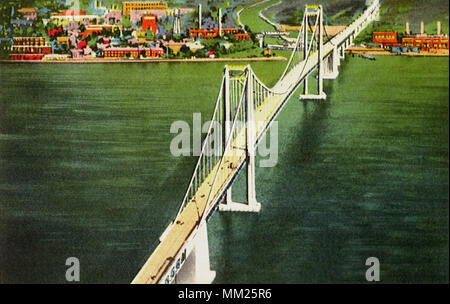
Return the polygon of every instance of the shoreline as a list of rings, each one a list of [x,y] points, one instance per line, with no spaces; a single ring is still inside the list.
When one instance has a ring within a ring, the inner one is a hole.
[[[385,50],[381,48],[376,48],[356,47],[349,47],[345,52],[346,54],[351,55],[363,55],[386,56],[397,56],[420,57],[449,57],[449,50],[442,50],[431,52],[425,52],[415,53],[411,52],[403,53],[394,53]]]
[[[44,60],[35,61],[31,60],[27,61],[26,60],[20,61],[4,60],[0,60],[0,64],[9,64],[7,63],[16,64],[22,63],[31,64],[68,64],[72,63],[77,64],[84,64],[107,63],[163,63],[167,62],[172,63],[196,63],[219,62],[242,62],[271,61],[287,61],[286,57],[254,57],[252,58],[207,58],[185,59],[118,59],[103,59],[99,58],[93,59],[78,59],[58,60],[54,60],[42,61]]]

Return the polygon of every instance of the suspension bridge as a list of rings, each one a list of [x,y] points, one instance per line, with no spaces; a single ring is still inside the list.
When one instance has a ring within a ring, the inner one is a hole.
[[[340,33],[324,42],[323,7],[318,5],[306,7],[301,29],[289,61],[281,77],[274,87],[269,88],[260,81],[250,66],[225,66],[223,76],[210,127],[203,143],[201,152],[185,195],[176,216],[161,236],[159,244],[133,280],[132,284],[211,283],[215,277],[215,272],[210,269],[207,229],[207,221],[216,210],[242,212],[260,212],[261,205],[256,201],[255,180],[255,149],[280,111],[297,90],[302,86],[301,99],[315,100],[326,99],[326,95],[323,90],[323,80],[338,78],[338,67],[346,49],[361,31],[379,15],[380,0],[373,0],[361,15]],[[232,185],[239,172],[246,165],[247,173],[247,203],[238,203],[231,200]],[[311,93],[309,84],[310,78],[318,82],[316,87]],[[317,72],[317,77],[309,77]]]

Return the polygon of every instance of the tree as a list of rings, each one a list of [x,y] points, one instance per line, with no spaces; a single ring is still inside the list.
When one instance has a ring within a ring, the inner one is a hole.
[[[152,30],[150,28],[146,30],[145,35],[146,40],[151,41],[153,41],[155,38],[155,36]]]
[[[23,37],[24,35],[24,31],[22,27],[20,26],[16,27],[13,30],[13,36],[18,37]]]
[[[30,26],[30,28],[29,26],[26,30],[26,36],[31,37],[35,37],[36,35],[33,29],[34,28]]]
[[[95,53],[98,50],[97,45],[97,39],[95,37],[89,36],[88,39],[87,44]]]
[[[128,28],[132,27],[130,19],[130,16],[123,16],[122,21],[122,23],[123,27]]]
[[[288,24],[295,25],[301,25],[303,21],[304,12],[305,8],[303,7],[300,8],[296,10],[297,11],[292,12],[288,19]]]

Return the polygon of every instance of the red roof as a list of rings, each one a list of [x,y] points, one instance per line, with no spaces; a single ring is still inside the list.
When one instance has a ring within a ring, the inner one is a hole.
[[[78,44],[78,49],[80,50],[86,47],[87,45],[86,41],[80,41]]]

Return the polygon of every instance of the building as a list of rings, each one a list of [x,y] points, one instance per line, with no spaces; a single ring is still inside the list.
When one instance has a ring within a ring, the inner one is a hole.
[[[407,36],[402,38],[402,46],[406,47],[415,48],[419,48],[420,50],[427,51],[431,49],[449,49],[449,38],[441,37],[421,37]]]
[[[84,54],[83,50],[75,49],[71,49],[72,57],[74,59],[82,59],[84,58]]]
[[[61,33],[63,33],[63,28],[59,28],[57,29],[49,30],[48,33],[49,36],[54,37],[58,34]]]
[[[189,32],[189,36],[192,38],[198,38],[211,39],[215,38],[219,36],[219,31],[213,30],[194,29],[190,29]]]
[[[187,42],[186,45],[193,53],[196,53],[197,51],[205,48],[205,46],[198,41],[189,41],[191,42]]]
[[[97,15],[86,15],[86,11],[84,11],[65,10],[58,14],[52,14],[50,18],[51,21],[55,24],[59,26],[65,26],[71,22],[84,23],[97,24],[101,17]]]
[[[47,56],[46,54],[42,60],[45,61],[67,61],[65,60],[69,59],[69,55],[65,54],[48,54]]]
[[[238,40],[251,40],[251,39],[250,35],[249,35],[245,33],[237,33],[239,34],[234,34],[235,38]]]
[[[44,37],[13,37],[13,44],[11,48],[12,53],[10,56],[11,60],[41,60],[47,54],[52,54],[52,46],[48,45]]]
[[[85,31],[81,33],[81,35],[82,39],[86,39],[87,37],[95,32],[95,33],[100,34],[105,30],[112,32],[120,31],[121,30],[121,26],[119,25],[89,25],[88,27],[87,25]]]
[[[86,12],[82,10],[83,11],[67,10],[63,10],[61,13],[57,14],[52,14],[52,16],[85,16],[86,14]]]
[[[57,43],[60,45],[66,45],[68,48],[70,45],[69,37],[67,36],[63,36],[61,37],[57,37]]]
[[[108,48],[104,49],[104,58],[124,58],[128,57],[133,58],[140,58],[144,53],[146,57],[159,57],[164,55],[164,51],[163,49],[158,47],[152,48],[128,48],[130,47],[124,48],[117,47],[115,48]]]
[[[190,29],[189,32],[189,36],[192,38],[196,38],[211,39],[219,37],[219,30],[220,29],[216,28],[211,30],[197,29]],[[238,40],[249,40],[252,38],[247,34],[243,33],[239,33],[239,29],[229,28],[225,28],[221,30],[223,34],[228,34],[232,35]]]
[[[167,9],[167,4],[166,2],[158,1],[141,1],[143,2],[136,1],[132,1],[128,2],[128,1],[122,3],[123,13],[124,16],[129,16],[131,11],[134,10],[149,10],[154,9],[163,10]]]
[[[143,16],[142,17],[142,30],[144,33],[148,29],[150,28],[153,33],[156,34],[157,34],[157,17],[154,15],[145,15]]]
[[[380,44],[384,46],[389,46],[396,45],[398,44],[398,40],[397,33],[395,32],[374,32],[373,35],[373,43],[378,44]]]
[[[11,25],[15,28],[21,27],[24,31],[25,30],[28,28],[33,26],[33,20],[17,19],[13,20],[11,20]]]
[[[10,54],[9,56],[11,60],[16,61],[38,61],[42,60],[45,56],[44,54]]]
[[[104,22],[107,24],[117,24],[121,22],[122,22],[122,13],[119,11],[112,11],[105,15]]]
[[[402,47],[406,49],[411,48],[418,49],[422,51],[428,51],[431,49],[449,49],[449,38],[441,35],[429,35],[425,34],[415,35],[408,35],[401,38],[401,43],[400,43],[396,32],[373,32],[373,42],[381,45],[386,49],[390,49],[394,47]]]
[[[164,47],[165,47],[171,50],[174,55],[177,55],[180,51],[183,46],[186,45],[187,41],[186,40],[182,42],[176,42],[172,40],[168,41],[170,42],[163,42]]]
[[[143,15],[154,15],[158,18],[164,17],[173,16],[176,9],[174,8],[168,8],[164,10],[159,9],[145,10],[131,10],[130,13],[130,21],[135,24],[140,20],[141,20]],[[178,9],[180,16],[190,13],[194,12],[194,8],[178,8]]]
[[[33,8],[22,8],[17,11],[21,14],[22,14],[23,18],[25,18],[27,20],[33,20],[33,21],[37,18],[38,14],[38,12]]]

